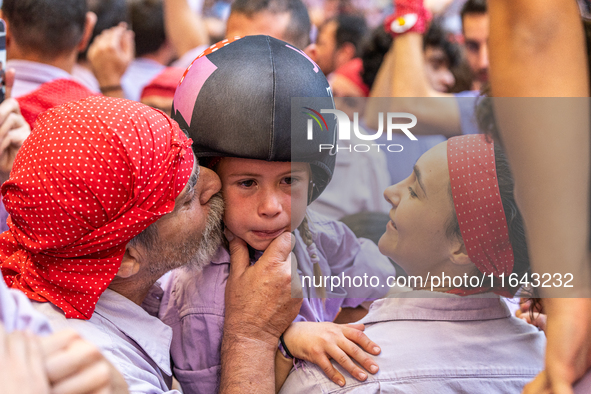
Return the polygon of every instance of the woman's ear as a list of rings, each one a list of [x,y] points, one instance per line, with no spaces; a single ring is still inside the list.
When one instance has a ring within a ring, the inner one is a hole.
[[[122,278],[128,278],[138,273],[140,268],[140,264],[138,258],[139,256],[137,250],[132,246],[127,246],[120,266],[116,276]]]
[[[459,241],[453,243],[450,258],[453,264],[460,265],[467,265],[472,263],[468,255],[467,250],[463,241]]]

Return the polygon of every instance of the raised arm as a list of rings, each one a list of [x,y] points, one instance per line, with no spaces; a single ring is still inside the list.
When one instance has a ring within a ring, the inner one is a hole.
[[[177,55],[180,57],[189,51],[199,46],[208,44],[209,40],[207,30],[203,19],[190,8],[187,0],[164,0],[165,28],[167,37],[177,52]]]
[[[429,84],[425,71],[425,63],[423,49],[423,37],[422,33],[410,30],[395,37],[392,44],[381,65],[370,93],[370,97],[392,97],[396,100],[369,100],[365,114],[366,125],[374,129],[378,129],[378,112],[394,112],[392,108],[413,113],[419,119],[419,123],[413,129],[413,133],[420,134],[443,134],[447,136],[457,135],[461,133],[459,108],[452,94],[438,92]],[[411,0],[415,7],[423,7],[422,1]],[[400,8],[399,3],[407,3],[407,0],[396,0],[396,6]]]
[[[576,1],[566,0],[543,0],[536,2],[524,0],[490,0],[489,7],[491,22],[490,47],[490,76],[492,92],[495,97],[494,107],[500,132],[510,160],[516,183],[516,197],[526,224],[533,270],[539,273],[573,273],[576,296],[588,297],[590,280],[588,255],[589,189],[589,103],[584,97],[589,97],[589,82],[583,31]],[[548,315],[546,369],[525,392],[535,393],[551,387],[554,393],[571,393],[571,385],[591,364],[591,349],[588,338],[591,333],[591,300],[587,298],[573,299],[558,299],[548,298],[543,301]],[[574,97],[569,99],[521,99],[504,97]],[[562,293],[563,288],[542,294],[549,297]]]

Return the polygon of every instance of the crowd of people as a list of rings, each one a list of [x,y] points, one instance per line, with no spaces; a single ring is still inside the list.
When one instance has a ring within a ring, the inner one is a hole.
[[[587,0],[396,0],[392,2],[335,0],[1,0],[1,16],[6,24],[6,64],[2,73],[6,98],[0,105],[0,393],[379,393],[589,393],[591,388],[590,160],[589,62],[591,5]],[[396,116],[414,120],[407,125],[393,124]]]

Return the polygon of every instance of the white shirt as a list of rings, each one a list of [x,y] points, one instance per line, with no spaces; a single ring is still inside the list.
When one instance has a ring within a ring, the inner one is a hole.
[[[170,347],[172,339],[172,329],[156,318],[150,315],[141,307],[125,297],[108,289],[101,295],[91,320],[66,319],[62,311],[51,303],[34,303],[35,308],[47,316],[54,330],[70,327],[76,330],[85,339],[97,346],[112,364],[121,372],[129,386],[130,393],[155,394],[165,393],[172,394],[181,394],[175,390],[169,390],[172,380],[172,374],[170,360]]]
[[[165,69],[165,66],[153,60],[142,58],[137,58],[130,63],[121,80],[121,84],[124,92],[125,98],[131,100],[139,102],[144,87],[148,84]]]
[[[72,75],[62,69],[47,64],[29,61],[16,59],[7,61],[7,68],[15,68],[15,80],[12,91],[12,97],[17,98],[32,92],[39,88],[42,84],[59,79],[73,79]]]
[[[381,369],[374,375],[370,374],[365,382],[358,382],[339,366],[332,363],[346,378],[346,387],[341,387],[330,381],[316,365],[305,363],[302,367],[292,371],[281,390],[282,394],[299,393],[433,393],[444,394],[467,393],[521,393],[523,386],[534,378],[544,367],[545,334],[522,320],[511,316],[504,302],[495,296],[488,298],[488,294],[465,297],[426,291],[409,291],[392,298],[377,300],[371,306],[368,315],[359,322],[365,324],[365,334],[382,348],[379,356],[371,356]]]
[[[10,332],[16,330],[29,330],[34,333],[40,335],[49,335],[52,331],[48,319],[42,314],[36,311],[32,306],[30,301],[25,294],[18,290],[8,288],[1,274],[0,275],[0,324],[2,324],[6,332]]]
[[[90,90],[96,93],[100,93],[100,87],[98,82],[95,76],[91,70],[78,64],[75,64],[72,70],[72,74],[73,78]]]

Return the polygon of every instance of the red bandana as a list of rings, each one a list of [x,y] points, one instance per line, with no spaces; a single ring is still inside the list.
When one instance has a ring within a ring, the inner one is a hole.
[[[99,96],[65,104],[39,115],[35,128],[18,153],[9,180],[2,185],[3,200],[9,215],[9,230],[0,235],[0,259],[3,276],[9,287],[20,289],[32,300],[50,302],[62,309],[68,318],[90,319],[97,301],[114,277],[121,263],[127,242],[159,218],[173,210],[175,199],[185,186],[193,168],[192,140],[187,139],[176,123],[161,112],[136,102]]]
[[[502,274],[507,276],[513,271],[514,259],[512,247],[510,243],[508,229],[497,181],[494,152],[494,145],[486,140],[485,135],[466,135],[448,139],[447,147],[447,156],[453,199],[457,217],[463,240],[470,258],[479,270],[486,275],[492,274],[499,278]]]

